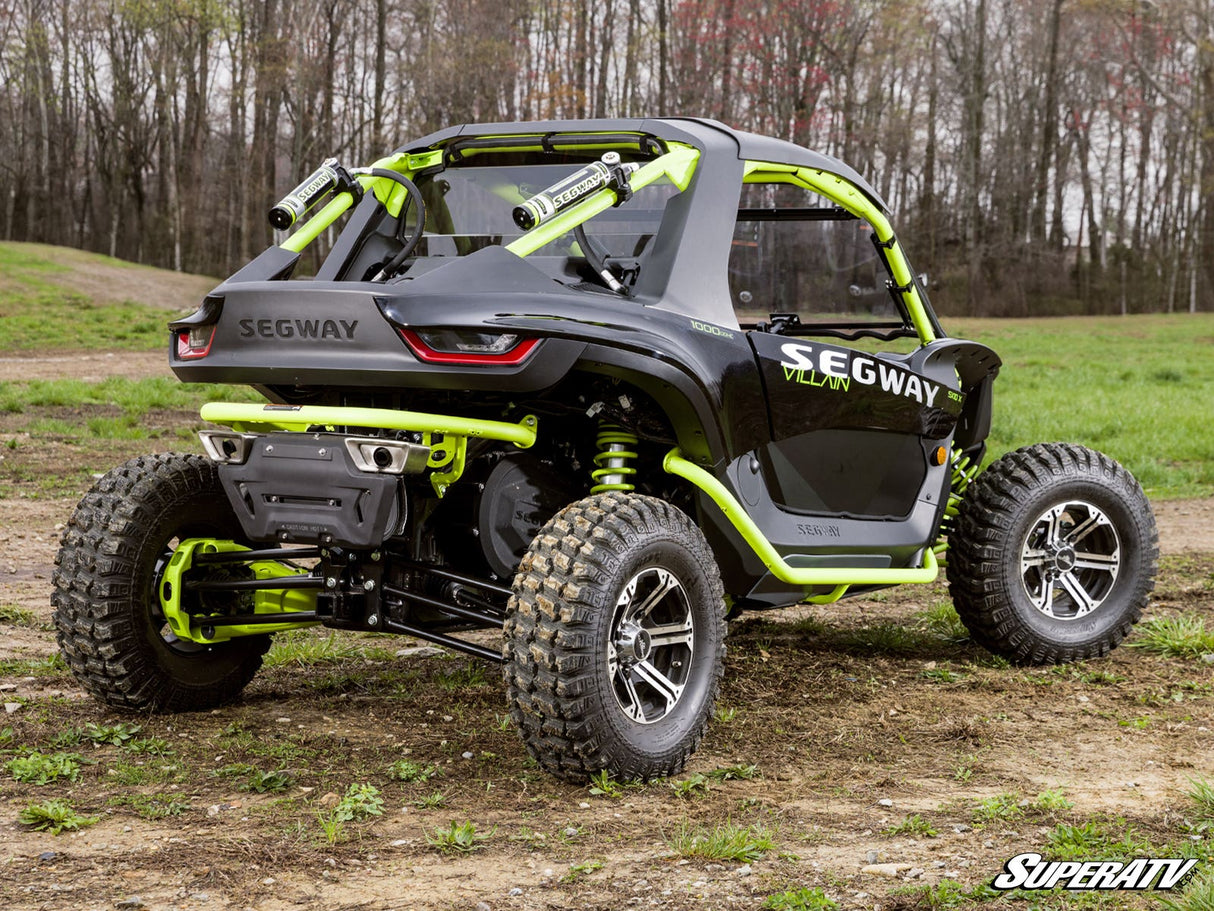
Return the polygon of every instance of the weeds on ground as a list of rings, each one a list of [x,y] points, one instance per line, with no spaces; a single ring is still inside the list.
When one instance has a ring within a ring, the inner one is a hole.
[[[833,911],[838,908],[838,903],[826,895],[821,888],[816,887],[812,888],[803,887],[795,890],[789,890],[768,896],[761,907],[765,911]]]
[[[667,844],[675,855],[687,858],[699,858],[718,861],[735,861],[748,863],[758,860],[775,847],[772,833],[765,826],[757,825],[742,827],[730,822],[710,830],[702,827],[691,829],[685,823],[673,837],[667,840]]]
[[[478,833],[474,823],[467,820],[461,823],[450,822],[447,828],[436,826],[426,837],[427,842],[440,853],[470,853],[482,847],[484,842],[495,832],[496,828],[487,835]]]
[[[446,802],[445,794],[439,790],[414,801],[414,805],[420,808],[427,809],[436,809],[445,806]]]
[[[906,817],[901,823],[886,828],[883,834],[894,836],[902,835],[921,836],[931,838],[937,837],[938,833],[927,820],[918,814],[914,814]]]
[[[985,884],[980,884],[970,889],[955,880],[945,879],[934,885],[920,885],[899,887],[891,891],[894,896],[905,896],[911,899],[917,907],[929,909],[929,911],[945,911],[978,902],[983,902],[999,897],[1000,894]]]
[[[4,765],[16,781],[38,785],[43,785],[63,779],[75,782],[80,779],[80,765],[83,760],[79,754],[58,752],[48,755],[36,751],[10,760]]]
[[[294,778],[288,771],[280,769],[272,771],[253,771],[241,789],[261,794],[266,793],[278,793],[288,790],[294,783]]]
[[[1214,868],[1208,868],[1193,877],[1178,896],[1168,896],[1160,898],[1160,904],[1165,911],[1214,911]]]
[[[121,746],[131,740],[144,729],[141,725],[133,723],[120,723],[112,725],[100,725],[93,722],[86,724],[82,732],[84,737],[98,745],[106,744],[110,745]]]
[[[979,826],[994,822],[1016,819],[1023,815],[1023,810],[1019,805],[1019,795],[1012,793],[1004,793],[980,801],[973,811],[972,818],[974,824]]]
[[[330,845],[344,840],[346,836],[345,827],[346,823],[360,821],[376,816],[382,816],[384,802],[379,790],[370,783],[350,784],[345,794],[334,807],[327,812],[318,809],[317,817],[326,840]]]
[[[78,814],[67,801],[60,799],[51,799],[39,804],[32,804],[20,811],[17,821],[22,825],[41,831],[48,831],[53,835],[57,835],[66,830],[77,830],[95,823],[101,818],[96,816],[89,817]]]
[[[572,864],[568,872],[560,878],[561,882],[571,882],[575,881],[579,878],[593,873],[604,867],[604,861],[591,859],[583,862]]]
[[[695,773],[686,779],[668,782],[668,785],[677,797],[685,798],[705,795],[708,791],[708,777],[700,773]]]
[[[441,768],[434,765],[425,765],[409,760],[400,760],[388,767],[387,774],[392,778],[408,784],[417,783],[424,783],[442,774]]]
[[[1077,825],[1059,824],[1052,829],[1047,837],[1048,853],[1051,859],[1062,860],[1117,860],[1135,856],[1149,856],[1151,849],[1150,842],[1131,827],[1127,827],[1124,818],[1105,820],[1091,820]]]

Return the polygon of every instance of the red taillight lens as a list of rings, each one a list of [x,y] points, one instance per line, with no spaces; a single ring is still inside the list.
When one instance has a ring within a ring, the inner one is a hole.
[[[400,334],[419,359],[431,363],[443,364],[508,366],[520,364],[540,340],[533,338],[523,338],[515,334],[496,334],[447,329],[418,331],[401,329]]]
[[[209,353],[216,329],[214,325],[178,330],[177,335],[177,358],[182,359],[195,359],[204,357]]]

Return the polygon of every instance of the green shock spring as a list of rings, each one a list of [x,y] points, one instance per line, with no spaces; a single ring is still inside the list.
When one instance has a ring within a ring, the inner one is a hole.
[[[972,464],[971,460],[959,449],[953,448],[950,459],[951,467],[950,489],[938,537],[943,539],[953,530],[965,492],[972,481],[979,471],[979,467]],[[933,548],[938,555],[945,551],[947,544],[942,541]]]
[[[637,474],[637,469],[628,461],[639,457],[636,451],[638,437],[619,425],[602,423],[596,438],[596,454],[593,459],[596,468],[590,474],[595,483],[589,492],[594,494],[612,491],[632,491],[636,487],[628,480]]]

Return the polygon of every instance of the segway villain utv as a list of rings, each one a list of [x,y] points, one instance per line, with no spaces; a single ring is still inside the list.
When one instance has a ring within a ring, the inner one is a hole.
[[[169,363],[182,381],[253,385],[266,404],[206,404],[201,455],[166,453],[136,459],[106,474],[83,499],[66,529],[55,575],[55,620],[65,660],[86,689],[111,706],[175,711],[210,708],[235,698],[255,674],[274,632],[308,625],[405,634],[503,664],[511,716],[532,756],[552,774],[574,780],[601,769],[629,779],[675,774],[705,735],[722,673],[727,619],[744,611],[831,601],[893,585],[934,581],[946,542],[949,589],[975,641],[1016,663],[1055,663],[1105,654],[1124,638],[1147,602],[1158,558],[1154,520],[1138,483],[1112,459],[1076,445],[1038,444],[981,466],[999,358],[987,346],[946,336],[892,229],[881,197],[846,164],[785,142],[690,118],[464,125],[423,137],[365,169],[329,161],[270,212],[274,226],[295,231],[234,274],[170,329]],[[342,229],[312,278],[293,279],[303,252],[342,218]],[[499,642],[466,638],[476,627],[503,630]]]

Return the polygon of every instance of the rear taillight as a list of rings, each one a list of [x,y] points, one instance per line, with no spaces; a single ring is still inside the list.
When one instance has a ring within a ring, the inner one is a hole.
[[[400,334],[419,359],[427,362],[441,364],[510,366],[520,364],[540,340],[533,338],[523,338],[515,334],[499,334],[450,329],[428,330],[414,330],[400,329]]]
[[[195,359],[204,357],[209,353],[216,329],[216,325],[209,325],[177,330],[177,358],[182,359]]]

